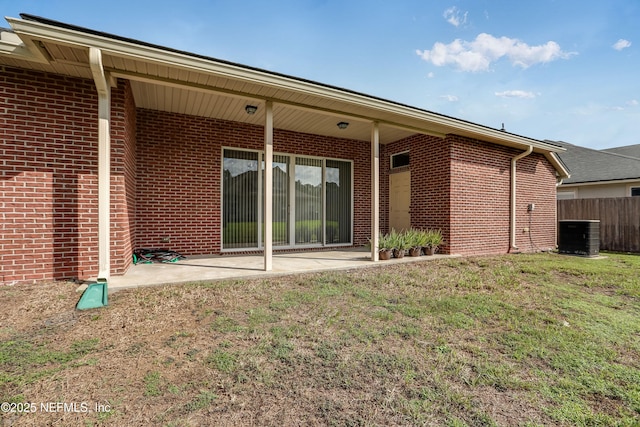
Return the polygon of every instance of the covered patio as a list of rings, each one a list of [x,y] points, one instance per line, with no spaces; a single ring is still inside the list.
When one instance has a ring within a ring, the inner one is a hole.
[[[248,255],[192,256],[174,263],[133,264],[123,276],[112,276],[109,285],[109,291],[113,292],[124,289],[145,286],[231,279],[253,278],[258,277],[267,278],[276,276],[335,270],[346,270],[359,268],[393,266],[399,263],[418,262],[427,262],[438,259],[455,257],[459,255],[440,255],[413,257],[408,256],[383,262],[372,262],[369,249],[364,248],[350,248],[339,250],[273,253],[273,267],[271,271],[265,271],[263,254]]]
[[[7,105],[7,117],[15,117],[3,142],[14,159],[4,174],[0,202],[12,207],[6,222],[13,225],[0,247],[9,254],[10,267],[0,278],[6,283],[67,278],[108,282],[111,287],[247,276],[368,265],[378,261],[379,235],[394,229],[440,229],[444,240],[441,251],[466,255],[552,248],[555,244],[555,186],[568,172],[554,154],[564,149],[545,142],[343,88],[122,37],[22,13],[21,18],[6,18],[12,29],[0,31],[0,96]],[[135,249],[166,247],[190,256],[189,266],[130,265]],[[210,267],[197,264],[204,255],[215,256]],[[371,242],[371,252],[347,250]],[[188,267],[200,272],[181,277]],[[239,257],[242,252],[261,255]]]

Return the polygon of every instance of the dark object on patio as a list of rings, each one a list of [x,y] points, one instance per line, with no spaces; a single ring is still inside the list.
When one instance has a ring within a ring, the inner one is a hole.
[[[163,263],[176,262],[182,259],[185,259],[186,257],[177,252],[166,249],[153,249],[144,248],[140,249],[134,250],[133,255],[133,264],[144,263]]]

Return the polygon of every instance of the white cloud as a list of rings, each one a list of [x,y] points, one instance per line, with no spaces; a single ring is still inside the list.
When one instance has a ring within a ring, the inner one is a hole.
[[[543,45],[531,46],[519,40],[506,37],[497,38],[489,34],[481,33],[472,42],[457,39],[448,44],[436,42],[431,50],[416,50],[417,54],[426,61],[438,66],[452,65],[463,71],[487,71],[492,63],[504,57],[510,60],[512,64],[525,68],[538,63],[546,63],[560,58],[565,59],[573,54],[564,52],[556,42],[550,41]]]
[[[446,20],[453,26],[458,27],[462,24],[466,24],[468,13],[468,11],[461,15],[460,11],[457,7],[453,6],[445,10],[443,15]]]
[[[612,45],[613,49],[620,51],[631,46],[632,43],[629,41],[624,39],[619,39],[613,46]]]
[[[430,79],[435,77],[435,74],[433,72],[429,72],[427,75],[427,78],[431,78]]]
[[[607,107],[607,110],[616,111],[624,111],[631,108],[637,107],[639,104],[638,100],[633,99],[632,100],[626,101],[623,106],[618,105],[618,106]]]
[[[442,99],[444,99],[450,102],[456,102],[460,99],[457,96],[453,95],[443,95],[439,97]]]
[[[533,92],[529,92],[520,90],[506,90],[508,91],[499,92],[495,92],[495,95],[499,97],[508,98],[534,98],[537,96]]]

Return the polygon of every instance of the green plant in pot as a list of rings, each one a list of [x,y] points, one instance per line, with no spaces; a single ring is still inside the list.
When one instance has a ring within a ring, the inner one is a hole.
[[[426,232],[428,237],[427,240],[425,247],[424,245],[424,250],[426,255],[434,255],[437,251],[443,240],[441,230],[435,230],[433,229]]]
[[[381,232],[378,237],[378,254],[380,260],[388,260],[391,258],[393,247],[389,244],[391,243],[389,235],[383,235]],[[370,243],[371,245],[371,240]]]
[[[407,240],[405,237],[404,233],[400,233],[393,229],[389,234],[390,244],[393,248],[393,256],[396,258],[403,258],[407,249],[408,249]]]
[[[407,241],[409,248],[409,255],[413,257],[421,256],[422,252],[422,248],[425,244],[427,240],[427,235],[423,231],[415,229],[410,229],[405,233],[405,237]]]

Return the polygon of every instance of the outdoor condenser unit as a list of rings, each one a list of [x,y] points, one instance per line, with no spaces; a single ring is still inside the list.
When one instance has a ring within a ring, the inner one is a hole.
[[[600,240],[599,235],[600,220],[559,220],[558,237],[558,249],[560,254],[568,254],[588,256],[597,256],[599,253]]]

